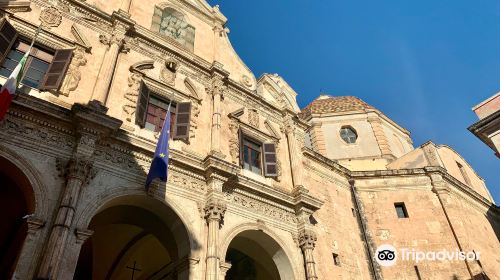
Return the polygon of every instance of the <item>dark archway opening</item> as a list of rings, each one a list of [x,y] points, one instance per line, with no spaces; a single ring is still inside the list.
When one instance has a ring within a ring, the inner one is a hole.
[[[269,236],[263,232],[258,230],[247,230],[237,235],[230,243],[226,253],[226,262],[230,263],[231,267],[226,273],[225,280],[268,280],[293,279],[293,272],[289,261],[281,247]]]
[[[0,158],[0,212],[2,216],[0,220],[0,279],[10,279],[14,273],[17,262],[26,237],[28,229],[26,219],[28,215],[33,213],[35,204],[33,191],[28,180],[18,168],[4,158]]]
[[[148,197],[136,196],[118,200],[108,205],[92,218],[89,228],[95,232],[83,245],[80,253],[74,279],[111,279],[186,279],[188,273],[181,274],[178,269],[181,262],[190,252],[188,235],[186,229],[176,214],[169,208],[160,202]]]

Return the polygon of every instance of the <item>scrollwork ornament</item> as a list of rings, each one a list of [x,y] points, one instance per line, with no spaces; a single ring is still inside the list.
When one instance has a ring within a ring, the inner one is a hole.
[[[124,97],[126,100],[126,104],[122,106],[122,108],[126,115],[126,120],[131,123],[132,118],[135,113],[137,105],[137,100],[139,93],[141,85],[142,78],[142,74],[136,73],[131,73],[128,79],[128,87],[125,92]]]
[[[232,159],[232,163],[237,164],[239,161],[239,152],[240,146],[238,137],[239,125],[237,121],[233,119],[234,120],[231,120],[229,124],[229,128],[231,133],[231,137],[229,141],[230,154]]]

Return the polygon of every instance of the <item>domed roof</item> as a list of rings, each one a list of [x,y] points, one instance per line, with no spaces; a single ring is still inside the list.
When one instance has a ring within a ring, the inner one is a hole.
[[[304,118],[313,114],[337,113],[340,112],[361,111],[365,111],[369,109],[376,109],[357,97],[353,96],[337,96],[321,95],[313,101],[303,109],[300,115]]]

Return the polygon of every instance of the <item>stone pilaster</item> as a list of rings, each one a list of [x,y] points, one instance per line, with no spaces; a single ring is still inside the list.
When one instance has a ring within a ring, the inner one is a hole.
[[[211,138],[211,145],[210,154],[222,158],[226,157],[221,153],[220,145],[221,124],[221,104],[225,94],[228,90],[224,80],[226,79],[229,73],[223,69],[223,65],[215,60],[211,68],[212,76],[210,83],[206,89],[207,94],[212,95],[212,115]]]
[[[444,215],[449,226],[457,246],[460,251],[464,251],[464,248],[461,243],[457,232],[457,228],[452,222],[449,215],[448,210],[453,207],[452,202],[451,191],[449,187],[442,177],[442,175],[436,172],[429,172],[428,175],[430,177],[432,186],[432,191],[436,194],[441,206]],[[467,270],[472,279],[475,278],[471,268],[471,264],[466,260],[464,260]],[[426,169],[429,170],[429,168]]]
[[[281,130],[286,134],[287,141],[290,158],[292,177],[292,179],[294,186],[303,186],[302,180],[303,176],[302,175],[302,153],[299,149],[295,135],[295,129],[296,131],[295,125],[291,116],[287,116],[284,121],[284,125]]]
[[[322,128],[322,123],[313,123],[310,132],[311,139],[311,143],[313,147],[314,150],[321,154],[325,156],[327,156],[326,144],[324,134]]]
[[[218,250],[219,242],[219,232],[221,227],[223,223],[224,216],[226,209],[226,204],[221,200],[212,198],[207,201],[204,210],[205,214],[205,218],[207,222],[208,226],[207,251],[206,262],[206,280],[215,280],[219,279],[219,273],[218,269],[220,265]]]
[[[299,245],[303,253],[306,273],[306,280],[313,280],[318,279],[316,272],[315,266],[315,262],[314,258],[313,253],[317,239],[316,234],[311,230],[305,230],[300,233],[299,238]]]
[[[382,125],[381,120],[378,116],[369,116],[368,119],[373,131],[382,156],[384,157],[384,156],[393,158],[394,157],[389,144],[387,137],[385,133]]]
[[[101,34],[99,37],[101,43],[107,46],[106,52],[104,54],[102,62],[97,77],[99,77],[97,80],[93,90],[92,99],[97,101],[104,105],[106,105],[112,81],[113,81],[116,66],[120,52],[128,52],[129,50],[125,43],[125,35],[130,27],[131,22],[129,18],[131,16],[127,13],[123,13],[123,11],[114,12],[112,16],[114,20],[114,30],[110,36]]]
[[[93,162],[87,158],[75,156],[67,163],[64,174],[66,180],[66,184],[53,226],[38,275],[38,279],[57,279],[58,270],[60,265],[73,221],[76,207],[78,202],[82,187],[87,183],[95,176],[95,172],[93,168]]]

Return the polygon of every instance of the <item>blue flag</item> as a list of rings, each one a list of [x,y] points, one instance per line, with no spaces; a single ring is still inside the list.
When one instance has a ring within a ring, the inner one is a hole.
[[[154,156],[148,174],[145,186],[146,190],[148,190],[150,183],[156,178],[160,178],[163,182],[167,181],[168,166],[169,160],[169,149],[170,127],[171,118],[170,113],[170,105],[169,105],[164,122],[156,148]]]

